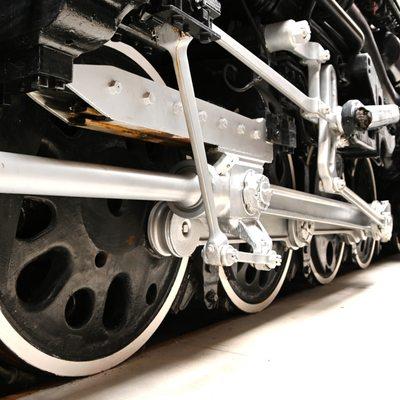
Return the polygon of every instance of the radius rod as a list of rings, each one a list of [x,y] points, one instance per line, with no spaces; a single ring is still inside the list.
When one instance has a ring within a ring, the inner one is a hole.
[[[4,152],[0,152],[0,193],[9,194],[95,198],[174,202],[189,209],[199,204],[201,197],[199,182],[196,175],[189,176],[136,170],[117,167],[62,160]],[[370,230],[371,224],[367,217],[353,205],[340,201],[276,186],[271,186],[272,200],[266,214],[273,215],[281,218],[307,221],[355,230]]]

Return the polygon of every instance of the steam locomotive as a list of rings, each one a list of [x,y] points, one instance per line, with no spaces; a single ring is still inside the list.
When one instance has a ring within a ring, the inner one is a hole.
[[[267,308],[284,285],[301,278],[312,285],[330,284],[344,263],[365,269],[382,250],[399,252],[400,170],[399,146],[400,94],[400,1],[389,0],[4,0],[0,6],[0,375],[4,382],[18,381],[34,371],[69,377],[94,374],[120,364],[144,345],[168,313],[181,312],[195,302],[212,311],[255,313]]]

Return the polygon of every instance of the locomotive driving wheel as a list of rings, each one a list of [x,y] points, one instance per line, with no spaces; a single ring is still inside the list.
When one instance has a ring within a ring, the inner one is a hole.
[[[278,294],[283,285],[291,263],[293,251],[287,249],[284,243],[280,242],[274,242],[273,247],[276,252],[282,255],[282,265],[270,271],[260,271],[254,268],[251,264],[243,263],[238,263],[230,267],[221,268],[219,273],[221,282],[224,290],[230,301],[241,311],[248,313],[255,313],[261,311],[271,304]],[[266,174],[269,178],[271,183],[291,188],[295,188],[295,177],[292,159],[290,155],[280,153],[275,156],[274,161],[268,168]]]
[[[335,278],[339,270],[342,263],[345,251],[346,245],[343,238],[338,235],[315,235],[312,239],[310,245],[304,248],[303,247],[304,276],[311,285],[318,284],[323,285],[331,283]],[[321,195],[319,188],[319,178],[317,174],[310,180],[313,184],[315,193]],[[337,160],[337,166],[338,170],[342,170],[342,163],[340,157]],[[313,164],[313,159],[310,157],[309,166]]]
[[[97,373],[115,366],[135,353],[149,338],[157,328],[167,313],[176,295],[185,271],[187,259],[158,258],[149,250],[146,240],[146,217],[152,203],[111,199],[91,199],[33,196],[0,195],[0,234],[2,239],[0,243],[0,345],[29,366],[60,376],[81,376]],[[129,143],[122,139],[80,131],[70,132],[58,129],[47,117],[40,125],[45,134],[41,139],[39,150],[33,153],[41,156],[136,168],[147,168],[152,164],[145,144]],[[24,134],[22,127],[15,138],[0,137],[2,149],[16,151]]]
[[[353,161],[348,169],[348,175],[349,187],[362,198],[369,203],[371,203],[377,199],[377,188],[373,166],[371,160],[367,158],[360,158]],[[352,260],[359,268],[366,269],[371,263],[376,249],[377,243],[374,239],[370,237],[362,241],[352,247]]]
[[[306,277],[312,284],[317,283],[323,285],[331,283],[336,276],[340,268],[342,262],[345,249],[345,244],[340,236],[336,235],[328,235],[324,236],[314,236],[308,249],[304,249],[304,253],[309,252],[309,270],[306,271]]]

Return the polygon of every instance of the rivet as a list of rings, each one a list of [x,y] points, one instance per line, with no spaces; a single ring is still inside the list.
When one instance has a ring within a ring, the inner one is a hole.
[[[173,105],[173,113],[176,115],[180,114],[183,110],[183,106],[181,102],[175,102]]]
[[[142,99],[145,105],[150,105],[154,104],[155,100],[155,96],[150,92],[145,92]]]
[[[206,111],[200,111],[199,114],[199,118],[202,123],[203,121],[203,123],[207,121],[208,115]]]
[[[218,123],[219,129],[226,129],[228,126],[228,120],[225,118],[220,118]]]
[[[121,82],[120,82],[116,80],[113,80],[109,82],[108,87],[109,91],[111,95],[119,95],[122,91],[122,86]]]
[[[243,124],[239,124],[237,128],[237,133],[240,135],[244,135],[246,131],[246,126]]]

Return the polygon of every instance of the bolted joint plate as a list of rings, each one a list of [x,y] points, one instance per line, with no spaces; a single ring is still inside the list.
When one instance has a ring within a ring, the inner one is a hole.
[[[73,82],[67,87],[108,120],[101,125],[104,132],[108,129],[112,133],[116,126],[151,135],[164,136],[171,140],[188,141],[189,137],[179,91],[159,84],[150,80],[111,66],[75,65]],[[202,100],[196,100],[205,143],[218,146],[230,152],[265,162],[273,162],[273,145],[265,141],[266,123],[264,118],[252,119]],[[69,122],[68,115],[57,110],[56,115]],[[117,88],[114,82],[118,82]],[[84,127],[90,129],[89,125]]]

